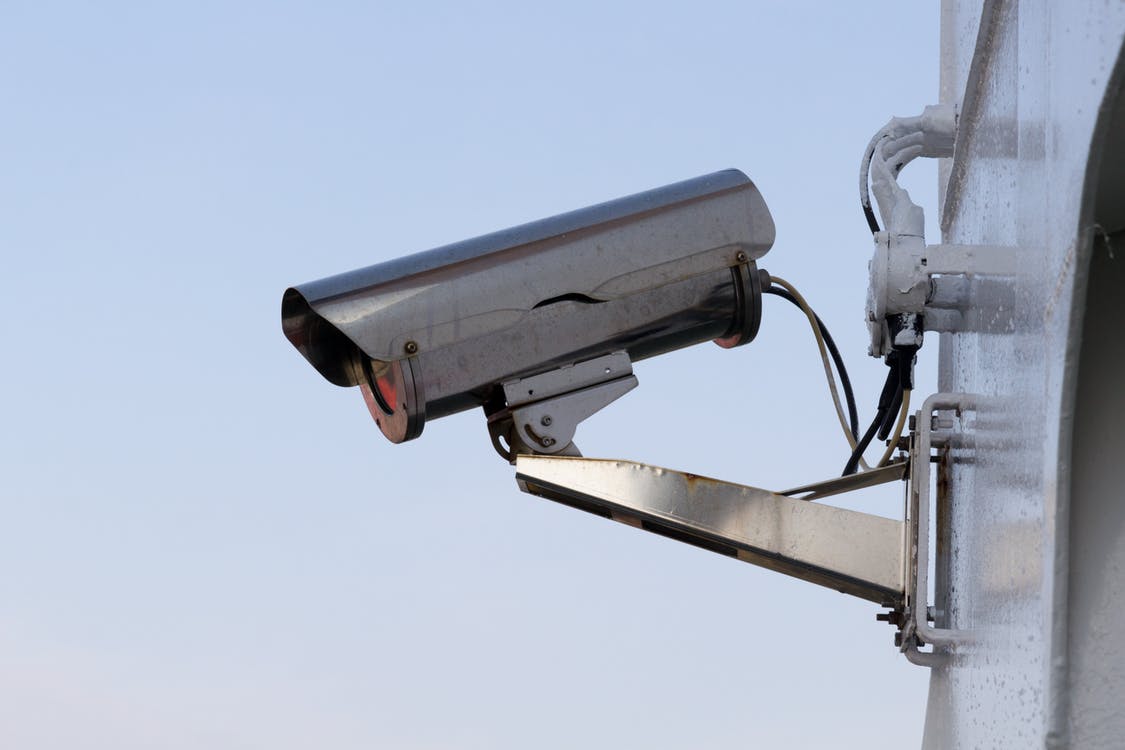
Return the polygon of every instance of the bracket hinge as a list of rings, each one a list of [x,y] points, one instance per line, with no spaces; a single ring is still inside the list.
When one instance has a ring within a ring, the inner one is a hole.
[[[631,362],[626,352],[620,351],[528,377],[512,380],[501,384],[506,407],[488,415],[488,426],[494,447],[510,463],[518,453],[533,453],[581,456],[573,441],[578,424],[636,387],[638,382],[632,371]],[[500,443],[501,436],[508,443],[507,451]]]

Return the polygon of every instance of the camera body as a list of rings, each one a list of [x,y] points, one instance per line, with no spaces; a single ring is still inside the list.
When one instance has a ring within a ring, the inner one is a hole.
[[[613,355],[635,361],[711,339],[728,348],[753,340],[761,317],[761,279],[755,263],[774,243],[774,224],[764,201],[753,183],[738,170],[726,170],[291,288],[282,297],[282,323],[285,336],[326,379],[339,386],[360,386],[371,414],[386,437],[396,443],[418,437],[426,421],[482,405],[489,415],[503,411],[512,397],[512,383]]]

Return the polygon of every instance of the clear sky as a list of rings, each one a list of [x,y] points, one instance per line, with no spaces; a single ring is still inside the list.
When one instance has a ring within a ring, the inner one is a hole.
[[[863,422],[869,421],[885,368],[867,357],[862,315],[870,240],[856,197],[858,161],[870,135],[892,115],[913,115],[937,99],[938,2],[763,3],[698,1],[690,3],[68,3],[7,1],[0,9],[0,242],[5,326],[0,373],[0,746],[15,748],[281,748],[870,747],[874,742],[920,740],[928,674],[898,656],[874,605],[523,495],[489,444],[479,411],[428,423],[421,441],[391,446],[369,419],[358,392],[328,385],[281,336],[279,306],[287,286],[718,169],[739,167],[758,184],[777,222],[778,241],[761,266],[796,283],[829,325],[852,369]],[[708,344],[638,364],[640,387],[580,429],[585,455],[631,458],[777,490],[834,475],[847,459],[810,333],[795,310],[770,297],[758,340],[732,352]],[[916,163],[903,180],[934,222],[936,169]],[[846,503],[891,516],[901,512],[898,487]],[[923,350],[920,389],[932,391],[936,341]]]

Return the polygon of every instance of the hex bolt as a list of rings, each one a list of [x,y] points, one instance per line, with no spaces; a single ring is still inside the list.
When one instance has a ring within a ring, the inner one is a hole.
[[[553,422],[553,418],[549,415],[545,415],[541,418],[540,422],[542,426],[550,426]]]
[[[411,355],[417,353],[418,349],[418,345],[415,341],[411,340],[406,342],[404,346],[404,350],[406,354]]]
[[[903,614],[902,610],[896,608],[886,612],[876,614],[876,621],[886,622],[901,628],[903,621]]]

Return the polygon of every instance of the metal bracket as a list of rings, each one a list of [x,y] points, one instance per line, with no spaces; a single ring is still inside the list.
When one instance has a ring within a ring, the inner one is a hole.
[[[973,643],[973,632],[931,625],[940,616],[928,602],[930,543],[931,453],[953,441],[955,420],[938,420],[938,412],[962,414],[976,408],[976,399],[968,394],[940,393],[929,397],[914,418],[909,459],[863,473],[776,492],[628,461],[540,455],[516,455],[516,478],[521,490],[616,521],[878,603],[893,610],[878,617],[897,625],[896,644],[910,662],[931,667],[945,663],[951,647]],[[809,501],[883,483],[908,480],[903,520],[891,519]]]
[[[938,423],[937,412],[953,410],[959,415],[976,408],[976,399],[972,395],[959,393],[937,393],[928,398],[915,418],[916,426],[911,448],[911,467],[907,510],[910,571],[906,578],[905,601],[899,638],[900,648],[910,662],[923,666],[936,666],[944,663],[947,647],[971,644],[975,635],[970,631],[930,626],[933,608],[928,604],[931,454],[934,448],[947,444],[950,439],[952,424]],[[934,647],[930,652],[920,651],[918,646],[928,644]]]
[[[637,378],[632,374],[631,361],[625,352],[621,351],[525,378],[512,380],[502,384],[506,407],[488,416],[489,431],[496,449],[510,463],[516,454],[535,453],[580,456],[572,441],[578,424],[637,386]],[[501,435],[508,444],[508,450],[504,450],[499,441]]]
[[[942,244],[927,246],[923,262],[926,275],[962,275],[967,276],[990,275],[1016,275],[1019,271],[1020,252],[1017,247],[1005,246],[992,246]]]
[[[926,272],[929,277],[929,290],[925,305],[924,330],[943,332],[954,332],[970,330],[983,331],[991,329],[1007,330],[1011,322],[1015,304],[1012,278],[1020,274],[1019,262],[1021,255],[1017,248],[1001,246],[937,245],[927,247]]]
[[[515,458],[517,481],[521,490],[633,526],[890,607],[902,607],[904,593],[905,525],[902,521],[792,498],[770,491],[628,461],[521,455]],[[793,494],[804,493],[809,497],[821,497],[848,490],[837,479],[788,491]],[[868,484],[902,479],[903,465],[898,464],[867,479]]]
[[[885,356],[894,343],[886,319],[897,314],[923,314],[924,330],[943,331],[958,329],[958,312],[969,305],[969,280],[976,277],[997,277],[1014,276],[1019,273],[1019,251],[1015,247],[941,244],[925,245],[922,237],[879,232],[874,235],[875,253],[869,265],[870,275],[866,315],[871,339],[869,353],[873,356]]]

